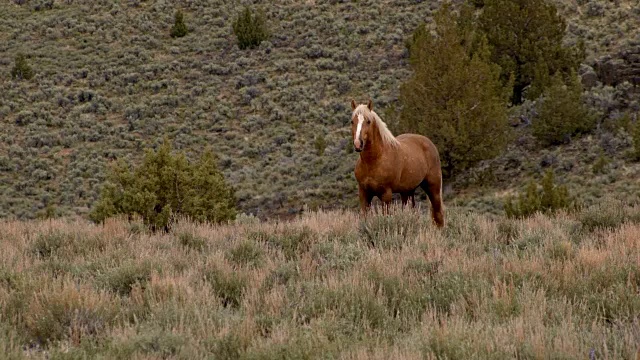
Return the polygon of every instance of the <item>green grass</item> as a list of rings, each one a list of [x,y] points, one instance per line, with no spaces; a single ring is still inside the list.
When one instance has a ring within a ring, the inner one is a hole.
[[[393,209],[390,217],[373,214],[363,220],[355,212],[310,212],[289,221],[246,222],[234,225],[208,226],[179,221],[173,234],[147,234],[135,230],[126,221],[114,220],[98,226],[71,219],[20,221],[0,220],[0,350],[12,358],[174,358],[179,359],[366,358],[439,358],[462,359],[543,358],[585,359],[592,352],[599,358],[635,358],[640,342],[637,336],[640,240],[639,208],[609,199],[605,206],[581,208],[574,212],[515,219],[467,212],[463,208],[447,207],[447,227],[441,231],[432,225],[427,212]]]

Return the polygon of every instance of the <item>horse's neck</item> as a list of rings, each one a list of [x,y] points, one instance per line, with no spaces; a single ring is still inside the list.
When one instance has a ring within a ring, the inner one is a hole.
[[[382,137],[376,124],[373,126],[372,131],[371,141],[369,141],[369,146],[360,155],[363,161],[370,164],[375,164],[379,160],[380,160],[387,149],[388,145],[384,144]]]

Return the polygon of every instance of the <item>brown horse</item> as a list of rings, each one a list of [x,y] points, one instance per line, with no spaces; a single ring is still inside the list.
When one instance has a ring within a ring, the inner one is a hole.
[[[358,105],[352,100],[352,120],[351,124],[353,141],[355,149],[360,155],[355,167],[355,175],[359,185],[359,195],[361,207],[365,215],[375,195],[384,203],[383,210],[387,211],[392,199],[392,193],[400,193],[403,206],[411,199],[411,206],[415,206],[414,192],[420,186],[428,196],[432,206],[432,217],[438,227],[444,226],[444,207],[442,197],[442,174],[438,150],[428,138],[417,134],[403,134],[396,137],[389,131],[386,125],[374,111],[371,99],[367,105],[362,104]]]

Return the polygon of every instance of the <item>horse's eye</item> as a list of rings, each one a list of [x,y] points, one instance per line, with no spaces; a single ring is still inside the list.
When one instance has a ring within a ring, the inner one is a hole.
[[[369,120],[367,120],[367,124],[370,124],[372,122]]]

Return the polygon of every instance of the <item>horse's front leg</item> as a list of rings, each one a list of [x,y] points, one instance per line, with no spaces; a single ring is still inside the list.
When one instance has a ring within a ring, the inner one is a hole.
[[[380,200],[382,201],[383,205],[383,215],[389,215],[390,211],[390,207],[392,200],[392,192],[391,188],[387,188],[384,193],[380,196]]]
[[[370,206],[373,198],[373,195],[372,195],[361,186],[359,186],[359,196],[362,215],[365,217]]]

